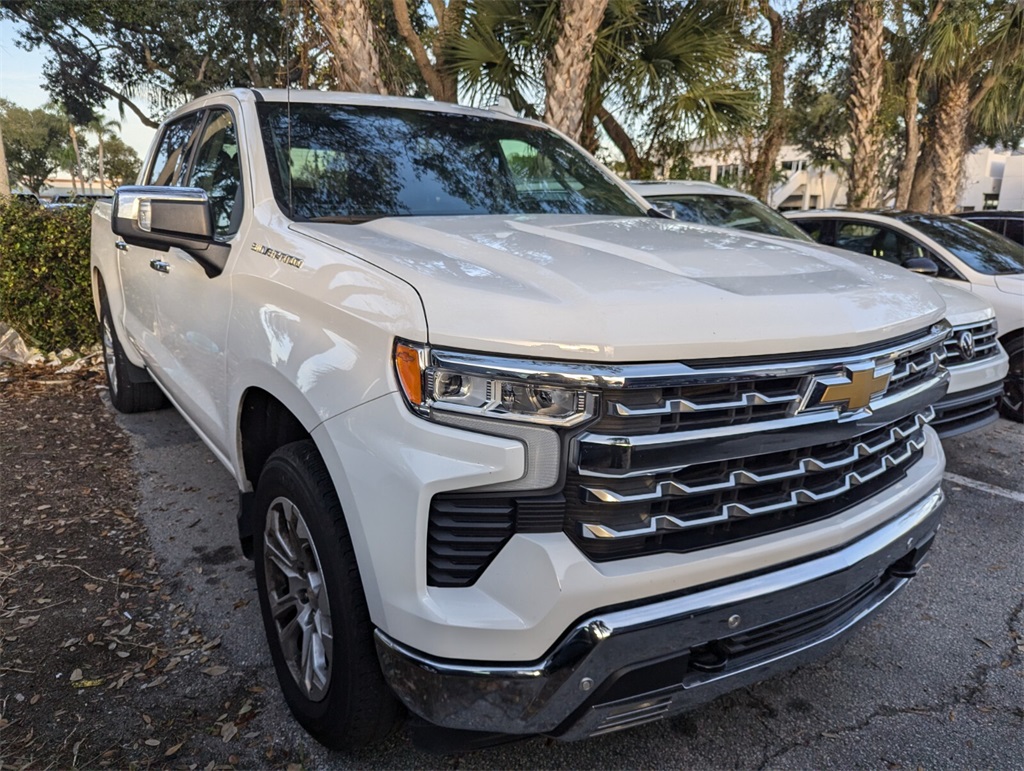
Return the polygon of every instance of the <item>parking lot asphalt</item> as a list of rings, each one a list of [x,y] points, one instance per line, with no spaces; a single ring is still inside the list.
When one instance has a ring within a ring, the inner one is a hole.
[[[453,757],[427,755],[414,748],[404,730],[379,748],[353,755],[327,751],[308,737],[291,718],[280,696],[263,633],[251,566],[238,549],[235,521],[237,498],[234,482],[173,409],[117,418],[133,439],[140,482],[139,508],[163,573],[178,586],[206,637],[221,637],[221,659],[230,663],[230,675],[265,688],[252,730],[274,738],[285,754],[312,768],[611,768],[634,767],[709,768],[1024,768],[1024,428],[1004,420],[946,443],[948,504],[943,527],[920,575],[884,609],[827,658],[792,673],[731,694],[681,717],[582,742],[562,743],[539,738]]]

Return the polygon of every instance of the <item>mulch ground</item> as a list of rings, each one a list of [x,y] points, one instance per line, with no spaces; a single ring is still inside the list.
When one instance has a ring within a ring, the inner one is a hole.
[[[47,367],[16,367],[0,366],[0,769],[106,767],[296,767],[293,760],[275,749],[274,737],[262,736],[249,725],[258,712],[263,688],[220,677],[229,669],[218,660],[219,639],[207,639],[193,622],[187,602],[180,602],[174,577],[162,578],[143,527],[135,514],[136,487],[129,442],[98,394],[105,386],[102,373],[94,369],[59,375]]]

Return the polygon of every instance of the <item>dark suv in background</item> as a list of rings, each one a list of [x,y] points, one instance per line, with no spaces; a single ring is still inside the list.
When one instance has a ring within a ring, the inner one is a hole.
[[[975,211],[958,213],[956,216],[966,219],[1001,235],[1017,243],[1024,245],[1024,211],[1007,211],[994,210],[990,211]]]

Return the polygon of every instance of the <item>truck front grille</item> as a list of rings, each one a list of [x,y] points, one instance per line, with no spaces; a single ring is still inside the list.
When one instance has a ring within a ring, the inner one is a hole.
[[[926,443],[923,428],[934,414],[930,407],[926,412],[910,415],[895,423],[848,439],[804,448],[691,465],[673,473],[599,480],[572,473],[566,481],[567,532],[583,552],[596,561],[667,551],[683,552],[751,538],[828,517],[864,500],[903,478],[907,468],[919,458]]]
[[[817,357],[709,363],[619,366],[601,382],[599,417],[563,437],[564,481],[541,497],[508,493],[443,493],[432,498],[428,528],[428,585],[450,587],[472,585],[515,533],[563,532],[590,560],[603,561],[668,552],[681,553],[761,536],[837,515],[899,482],[923,454],[934,404],[944,394],[948,376],[943,368],[949,325],[943,323],[920,333],[870,347]]]

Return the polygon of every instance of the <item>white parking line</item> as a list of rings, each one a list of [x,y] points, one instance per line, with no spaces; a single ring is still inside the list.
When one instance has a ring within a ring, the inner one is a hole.
[[[1024,493],[996,486],[977,480],[966,477],[950,472],[944,472],[944,478],[951,482],[1010,499],[1019,502],[1024,503]]]

